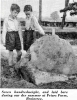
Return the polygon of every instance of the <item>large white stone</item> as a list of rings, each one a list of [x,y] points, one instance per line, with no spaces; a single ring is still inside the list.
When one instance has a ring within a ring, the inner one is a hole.
[[[74,52],[71,45],[66,40],[62,39],[61,39],[56,35],[52,35],[52,36],[47,35],[45,36],[44,36],[38,40],[32,45],[30,49],[31,55],[31,61],[33,65],[33,67],[38,68],[39,70],[52,72],[52,69],[54,69],[60,72],[60,73],[68,75],[68,74],[72,74],[77,72],[77,68],[76,59]]]

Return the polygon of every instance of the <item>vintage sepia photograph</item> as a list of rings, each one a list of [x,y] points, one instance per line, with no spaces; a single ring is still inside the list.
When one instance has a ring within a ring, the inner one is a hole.
[[[0,61],[1,62],[0,69],[0,88],[17,88],[22,89],[20,88],[27,89],[77,89],[77,0],[1,0],[1,15],[0,19],[1,23],[0,32]]]

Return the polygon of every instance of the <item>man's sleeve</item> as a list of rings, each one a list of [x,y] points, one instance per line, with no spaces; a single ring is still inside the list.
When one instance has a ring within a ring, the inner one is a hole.
[[[7,19],[5,19],[3,25],[2,38],[3,44],[5,44],[5,39],[7,31]]]
[[[34,26],[39,32],[41,34],[45,35],[45,33],[41,26],[39,24],[37,19],[35,18],[37,17],[33,17]]]

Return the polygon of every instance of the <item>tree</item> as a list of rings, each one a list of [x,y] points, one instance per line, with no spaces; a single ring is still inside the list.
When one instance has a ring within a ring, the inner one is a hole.
[[[50,16],[53,21],[55,22],[59,21],[60,18],[58,12],[56,11],[54,11]],[[56,26],[56,23],[54,23],[54,26]]]
[[[59,19],[59,15],[57,11],[54,11],[50,16],[55,22]]]

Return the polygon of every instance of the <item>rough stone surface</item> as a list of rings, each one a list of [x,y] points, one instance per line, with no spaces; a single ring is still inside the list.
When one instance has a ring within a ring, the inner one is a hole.
[[[31,48],[31,53],[33,57],[32,56],[31,62],[32,60],[33,67],[35,67],[39,69],[39,70],[52,72],[53,69],[57,70],[59,73],[65,74],[69,75],[67,74],[72,74],[76,72],[77,72],[77,64],[75,62],[76,58],[73,50],[71,45],[66,40],[62,39],[61,39],[56,35],[51,35],[53,36],[46,35],[48,36],[45,36],[41,38],[34,43]]]

